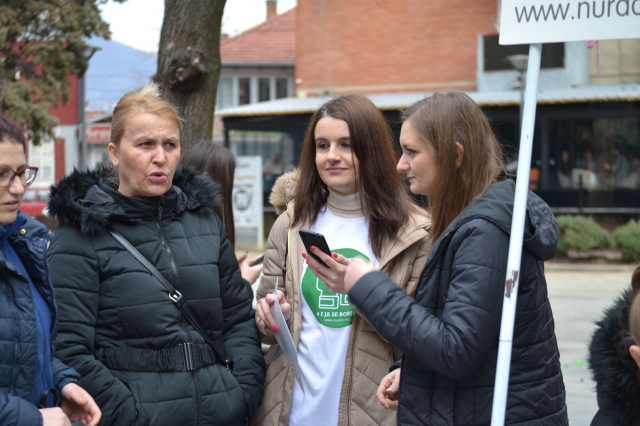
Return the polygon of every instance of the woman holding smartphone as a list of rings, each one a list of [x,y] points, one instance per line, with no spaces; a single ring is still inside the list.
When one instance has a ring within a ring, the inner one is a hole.
[[[501,177],[502,163],[500,147],[484,114],[470,97],[461,92],[435,93],[405,111],[400,140],[403,152],[397,167],[399,172],[407,175],[412,193],[428,196],[433,222],[430,237],[433,245],[414,295],[410,297],[396,288],[392,278],[378,271],[375,265],[355,260],[348,265],[345,279],[336,286],[328,282],[330,290],[349,295],[350,300],[381,336],[403,352],[402,363],[382,382],[377,394],[382,407],[398,410],[398,425],[490,425],[502,308],[504,296],[515,183]],[[529,192],[517,304],[505,425],[567,425],[567,407],[551,308],[548,299],[543,262],[552,258],[556,252],[559,233],[556,221],[548,205],[533,193]],[[399,389],[399,404],[393,402]]]
[[[428,251],[427,232],[430,221],[428,214],[411,201],[395,168],[395,155],[388,126],[379,110],[364,95],[350,94],[334,98],[326,103],[313,115],[305,138],[297,172],[285,175],[276,182],[270,201],[281,213],[270,233],[264,264],[264,274],[257,292],[257,322],[263,342],[272,345],[266,357],[268,366],[264,402],[252,419],[252,425],[395,425],[395,415],[387,411],[372,398],[390,366],[402,355],[375,332],[372,328],[350,305],[347,297],[330,292],[326,285],[340,283],[344,278],[346,260],[357,256],[369,259],[389,274],[396,286],[404,292],[413,294]],[[297,347],[304,387],[304,393],[276,342],[275,335],[279,331],[270,311],[277,279],[279,301]],[[305,263],[306,250],[298,234],[301,229],[323,234],[333,253],[330,270],[320,277]]]

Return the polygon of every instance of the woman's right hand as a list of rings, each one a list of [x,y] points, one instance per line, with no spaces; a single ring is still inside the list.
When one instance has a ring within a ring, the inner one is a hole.
[[[264,322],[267,327],[275,332],[279,331],[276,321],[271,312],[271,307],[275,302],[275,298],[273,294],[268,294],[265,298],[261,299],[256,308],[259,318]],[[284,293],[278,289],[277,293],[280,306],[284,316],[285,320],[289,320],[291,313],[291,306],[286,301],[284,297]]]
[[[240,268],[242,278],[248,281],[252,285],[253,285],[262,272],[264,266],[262,263],[255,266],[249,266],[254,262],[258,260],[261,256],[260,255],[251,259],[247,259],[249,251],[246,251],[237,259],[239,264],[239,270]]]
[[[394,370],[383,378],[376,394],[378,401],[387,409],[397,411],[398,409],[398,395],[401,370],[400,368]]]
[[[48,408],[39,410],[43,418],[43,426],[71,426],[71,421],[61,408],[58,407],[54,408]]]

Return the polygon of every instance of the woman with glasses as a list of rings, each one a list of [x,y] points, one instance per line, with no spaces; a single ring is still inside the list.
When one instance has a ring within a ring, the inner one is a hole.
[[[101,413],[91,396],[78,385],[80,378],[78,373],[53,357],[57,328],[58,310],[54,297],[54,292],[48,273],[46,258],[47,245],[52,236],[43,225],[20,212],[20,204],[26,188],[34,182],[38,168],[27,166],[25,151],[25,138],[22,129],[0,112],[0,426],[11,425],[41,425],[46,426],[71,425],[71,421],[81,421],[86,425],[97,425],[101,417]]]

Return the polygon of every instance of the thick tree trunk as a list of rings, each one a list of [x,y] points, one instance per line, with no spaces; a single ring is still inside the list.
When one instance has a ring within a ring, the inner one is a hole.
[[[222,16],[226,0],[165,0],[165,11],[159,46],[157,80],[164,96],[178,108],[178,112],[185,121],[181,138],[182,150],[183,154],[195,143],[202,139],[211,140],[213,132],[214,114],[221,63],[219,48]]]

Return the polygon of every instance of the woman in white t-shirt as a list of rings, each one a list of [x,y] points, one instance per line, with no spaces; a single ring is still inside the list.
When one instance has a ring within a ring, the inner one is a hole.
[[[357,425],[395,425],[395,415],[381,407],[374,396],[378,386],[388,371],[389,365],[399,359],[401,354],[379,336],[351,306],[347,297],[329,292],[325,283],[344,280],[345,260],[359,256],[373,260],[407,293],[413,294],[428,252],[427,232],[431,222],[428,213],[412,202],[396,169],[396,159],[389,127],[380,111],[362,94],[351,94],[336,97],[326,103],[313,115],[304,142],[298,170],[283,176],[275,183],[270,200],[280,214],[270,233],[264,264],[264,274],[257,292],[257,323],[263,343],[272,345],[266,357],[268,368],[266,377],[264,402],[251,421],[252,425],[308,426]],[[278,283],[277,295],[297,348],[304,388],[304,393],[276,342],[275,333],[280,332],[269,309],[275,301],[274,292],[277,279]],[[335,260],[329,262],[330,269],[314,274],[305,261],[306,251],[298,233],[301,228],[324,234]]]

